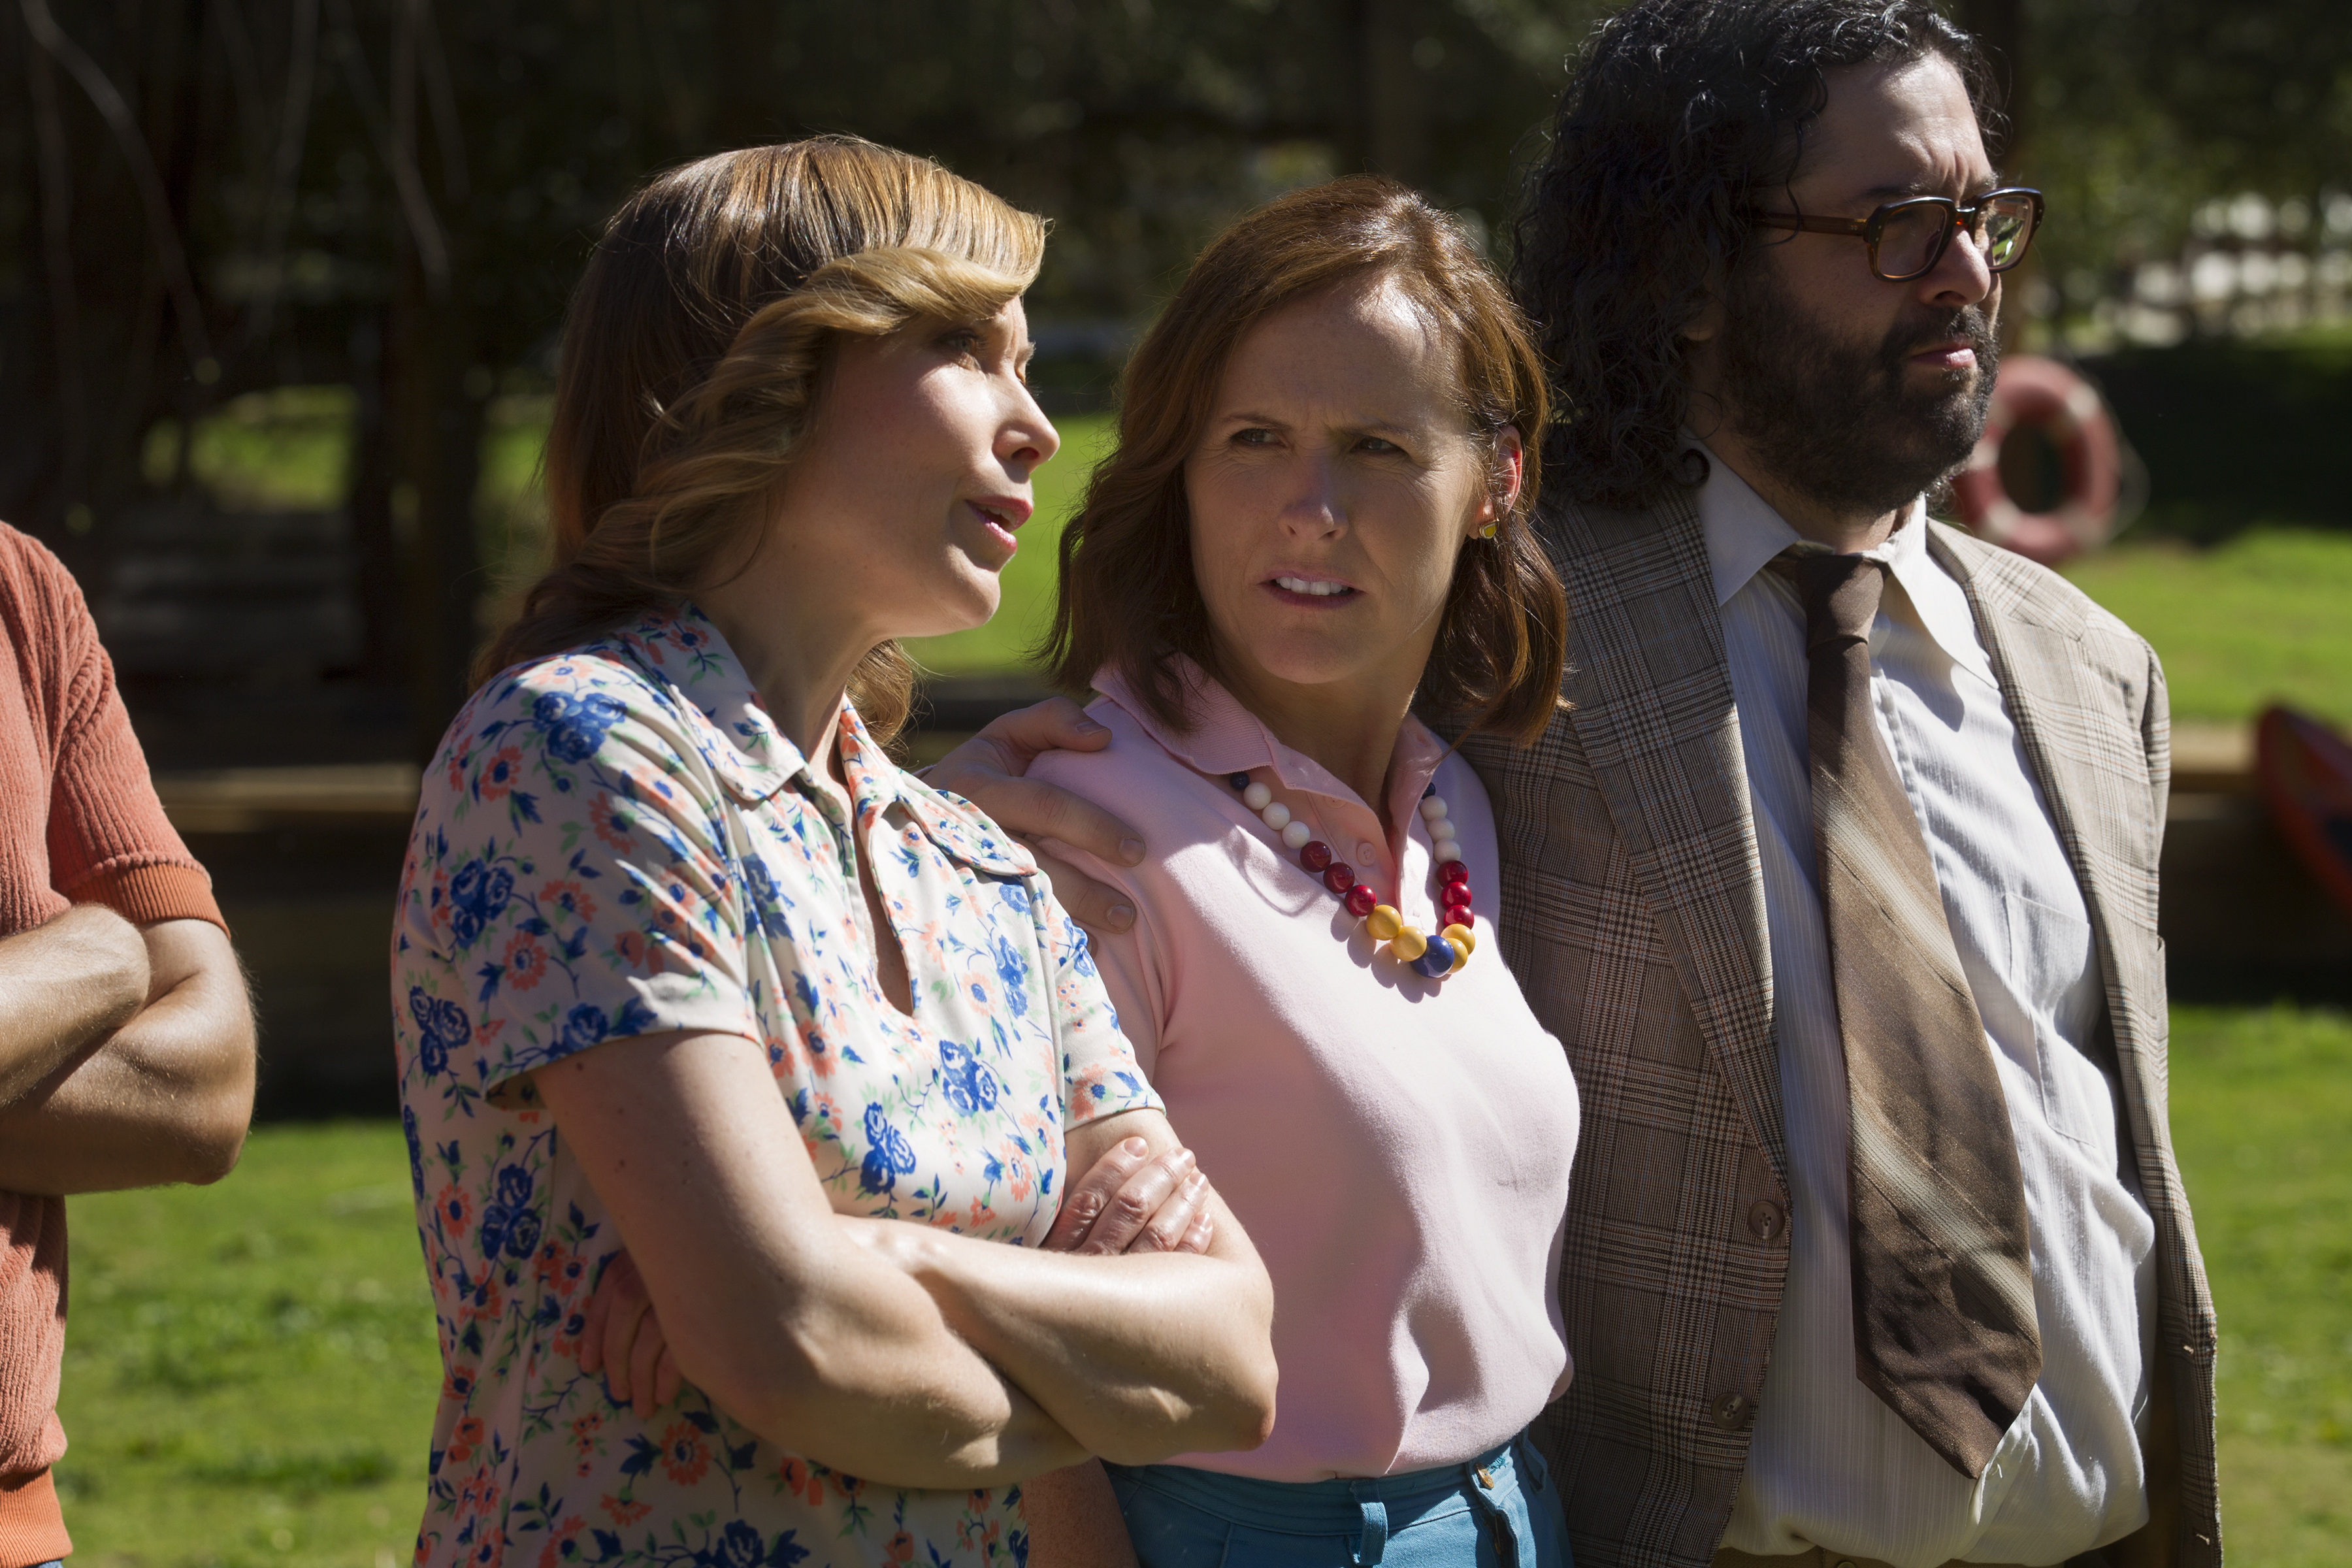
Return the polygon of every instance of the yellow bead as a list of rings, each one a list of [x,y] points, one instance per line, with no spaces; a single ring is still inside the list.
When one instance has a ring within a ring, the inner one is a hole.
[[[1426,937],[1414,927],[1403,924],[1390,940],[1391,950],[1399,960],[1409,963],[1420,958],[1426,951],[1428,944]]]
[[[1395,908],[1379,903],[1366,919],[1367,932],[1376,941],[1383,942],[1392,940],[1402,928],[1402,915]]]
[[[1455,923],[1445,926],[1440,934],[1465,958],[1475,947],[1475,934],[1471,928],[1462,924]]]

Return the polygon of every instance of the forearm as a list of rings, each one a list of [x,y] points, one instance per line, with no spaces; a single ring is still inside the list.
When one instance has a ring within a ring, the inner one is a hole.
[[[42,925],[0,941],[0,1108],[11,1108],[87,1055],[138,1014],[148,994],[150,979],[145,950],[137,931],[111,910],[97,905],[78,905]]]
[[[1255,1447],[1271,1427],[1276,1377],[1269,1340],[1271,1297],[1253,1256],[1134,1253],[1108,1258],[1041,1252],[908,1226],[908,1272],[929,1291],[949,1327],[1025,1390],[1090,1453],[1125,1464],[1150,1463],[1178,1453]],[[1223,1213],[1218,1216],[1219,1246],[1241,1237],[1240,1226]]]
[[[845,1472],[900,1486],[956,1489],[1003,1484],[1081,1460],[1086,1451],[1064,1428],[948,1326],[937,1304],[918,1283],[843,1237],[836,1256],[796,1259],[789,1272],[753,1267],[732,1296],[663,1309],[681,1372],[741,1423],[780,1446]],[[792,1277],[803,1273],[824,1279],[819,1289]]]
[[[250,1114],[255,1076],[254,1032],[243,979],[225,935],[206,921],[173,920],[140,932],[155,991],[142,1009],[95,1049],[70,1059],[0,1111],[0,1188],[55,1195],[218,1179],[235,1165]]]
[[[1112,1488],[1099,1462],[1090,1460],[1083,1465],[1039,1475],[1023,1485],[1023,1500],[1031,1535],[1030,1568],[1136,1568],[1138,1558]]]

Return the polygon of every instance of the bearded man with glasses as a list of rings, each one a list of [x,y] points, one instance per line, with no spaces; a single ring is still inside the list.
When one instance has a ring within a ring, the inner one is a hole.
[[[1994,383],[2003,273],[2023,259],[2044,211],[2039,192],[2002,184],[1986,145],[2000,125],[1973,40],[1916,0],[1640,0],[1600,26],[1575,68],[1517,234],[1517,289],[1556,374],[1544,520],[1572,611],[1564,713],[1528,752],[1466,742],[1499,805],[1506,871],[1501,945],[1541,1018],[1567,1045],[1586,1104],[1560,1276],[1576,1381],[1538,1423],[1582,1563],[2217,1563],[2211,1306],[2166,1123],[2166,984],[2156,928],[2158,861],[2169,772],[2165,681],[2147,644],[2053,574],[1927,517],[1929,497],[1975,447]]]
[[[1465,739],[1495,802],[1504,865],[1500,949],[1584,1091],[1559,1279],[1574,1381],[1531,1428],[1559,1483],[1580,1568],[1934,1568],[1939,1564],[2218,1565],[2212,1308],[2166,1123],[2166,984],[2155,914],[2170,757],[2164,676],[2146,643],[2052,573],[1927,517],[1927,498],[1973,450],[1993,385],[2002,273],[2023,258],[2043,212],[2040,194],[2002,184],[1986,144],[2000,126],[1976,45],[1922,0],[1637,0],[1600,25],[1575,66],[1516,237],[1516,286],[1554,374],[1541,524],[1571,610],[1559,712],[1532,747]],[[1007,826],[1128,864],[1154,852],[1105,812],[1019,774],[1039,748],[1101,746],[1066,703],[1008,716],[933,771]],[[1055,888],[1085,922],[1124,928],[1112,890],[1057,869]]]

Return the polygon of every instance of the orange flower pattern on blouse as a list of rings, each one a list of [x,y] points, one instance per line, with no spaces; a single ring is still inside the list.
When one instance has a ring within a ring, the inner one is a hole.
[[[774,727],[716,627],[690,607],[495,677],[460,712],[425,779],[394,922],[393,983],[403,1115],[445,1369],[415,1563],[422,1568],[821,1568],[827,1564],[1019,1565],[1028,1555],[1017,1488],[942,1493],[870,1484],[759,1438],[692,1388],[646,1423],[577,1365],[583,1314],[600,1269],[623,1244],[530,1084],[533,1068],[621,1038],[680,1030],[736,1035],[764,1045],[782,1094],[837,1212],[921,1223],[1016,1245],[1041,1239],[1055,1214],[1068,1124],[1158,1103],[1118,1030],[1081,933],[1052,899],[1031,858],[972,808],[899,772],[845,707],[838,731],[850,812]],[[851,836],[861,837],[913,984],[911,1020],[878,994]]]

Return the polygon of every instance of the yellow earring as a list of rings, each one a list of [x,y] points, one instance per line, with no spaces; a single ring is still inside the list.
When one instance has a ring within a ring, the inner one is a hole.
[[[1479,531],[1479,537],[1487,540],[1492,540],[1496,536],[1497,529],[1497,522],[1490,521]]]

